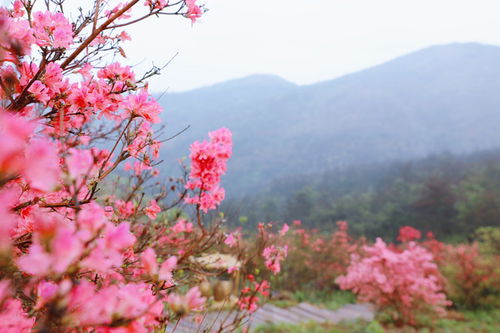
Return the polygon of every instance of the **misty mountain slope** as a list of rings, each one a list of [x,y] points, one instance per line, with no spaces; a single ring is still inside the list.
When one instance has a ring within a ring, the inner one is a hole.
[[[298,86],[274,76],[257,75],[183,93],[167,94],[159,101],[166,108],[163,117],[171,134],[190,124],[191,128],[182,135],[166,145],[162,153],[167,165],[173,165],[176,158],[187,155],[189,142],[206,137],[208,131],[224,126],[232,129],[234,137],[234,153],[224,182],[231,195],[255,190],[275,179],[291,174],[321,171],[341,166],[409,159],[443,151],[467,152],[500,146],[500,47],[472,44],[451,44],[432,47],[406,55],[378,66],[333,80],[305,86]]]

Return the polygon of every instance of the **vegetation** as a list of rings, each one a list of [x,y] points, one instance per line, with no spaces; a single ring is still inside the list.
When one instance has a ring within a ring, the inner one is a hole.
[[[293,306],[300,302],[309,302],[326,308],[335,309],[347,303],[353,303],[355,294],[358,301],[369,302],[377,306],[377,324],[371,323],[370,328],[381,324],[385,330],[399,332],[431,329],[446,332],[452,328],[468,333],[474,326],[470,322],[477,322],[480,315],[488,319],[480,327],[486,332],[499,325],[498,311],[500,298],[500,270],[497,264],[500,258],[493,240],[499,229],[491,227],[477,230],[477,234],[484,236],[475,243],[447,244],[436,239],[431,232],[424,236],[419,230],[406,226],[401,229],[396,242],[386,243],[379,238],[374,244],[363,238],[358,239],[349,235],[346,222],[339,222],[336,230],[330,233],[321,233],[303,228],[299,221],[295,221],[285,237],[288,248],[288,259],[283,262],[280,275],[269,279],[280,291],[272,302],[282,307]],[[316,330],[320,332],[340,332],[346,326],[310,323],[295,327],[292,331]],[[292,328],[281,325],[271,325],[261,328],[264,332],[278,332]],[[348,328],[362,332],[367,329],[367,322],[356,325]],[[352,292],[339,291],[340,287]]]
[[[122,43],[131,38],[122,28],[153,17],[183,16],[194,22],[203,14],[203,6],[192,0],[169,2],[165,0],[95,1],[80,3],[88,9],[78,9],[64,0],[48,1],[14,0],[9,7],[0,8],[0,333],[49,332],[65,333],[88,332],[163,332],[187,315],[206,310],[221,303],[239,314],[216,323],[220,331],[233,330],[270,295],[270,283],[248,272],[260,262],[274,276],[280,272],[280,264],[286,255],[286,245],[281,244],[281,233],[274,232],[270,225],[261,225],[251,244],[243,240],[241,233],[226,232],[222,215],[212,214],[224,198],[224,188],[219,185],[232,152],[232,133],[226,128],[210,131],[208,140],[196,141],[190,145],[189,167],[185,166],[182,177],[165,182],[154,180],[160,173],[157,167],[161,140],[154,128],[162,109],[148,91],[147,79],[161,71],[155,66],[138,78],[131,67],[116,61],[117,57],[126,58]]]
[[[148,90],[147,79],[161,71],[155,67],[138,78],[131,68],[114,60],[126,54],[120,44],[131,37],[120,29],[152,17],[182,15],[193,23],[205,12],[196,0],[93,1],[88,10],[71,11],[64,0],[43,1],[15,0],[9,8],[0,8],[0,272],[0,332],[79,333],[162,332],[183,320],[204,321],[201,312],[225,310],[232,311],[210,328],[219,332],[236,331],[267,299],[282,307],[306,301],[331,310],[351,302],[370,302],[377,310],[376,320],[369,323],[306,323],[294,327],[278,324],[257,328],[262,332],[343,332],[488,331],[499,326],[500,280],[500,152],[492,151],[465,156],[443,155],[407,163],[355,167],[325,171],[324,165],[332,167],[354,163],[414,157],[433,150],[433,139],[423,144],[421,151],[406,151],[409,138],[404,127],[377,117],[370,121],[394,132],[368,149],[365,144],[381,134],[376,131],[348,131],[367,113],[386,108],[384,103],[363,106],[360,113],[346,113],[343,124],[335,124],[335,145],[320,133],[308,142],[300,132],[290,136],[276,124],[287,117],[270,113],[271,121],[252,133],[265,161],[271,155],[281,162],[270,168],[257,168],[244,181],[306,169],[314,174],[278,180],[267,193],[256,192],[235,215],[230,202],[224,209],[232,218],[229,224],[222,212],[217,212],[226,194],[221,182],[233,152],[233,134],[225,127],[209,132],[206,140],[190,143],[188,165],[181,164],[182,176],[165,182],[157,181],[161,141],[154,125],[160,121],[161,107]],[[361,82],[358,75],[304,89],[280,81],[280,93],[295,92],[290,101],[295,123],[307,119],[300,111],[302,97],[321,114],[332,107],[325,100],[334,89],[338,101]],[[457,135],[471,114],[460,105],[452,113],[460,116],[448,138],[441,138],[442,131],[435,131],[441,149],[458,140],[463,144],[455,150],[468,150],[476,144],[485,148],[498,141],[498,135],[469,141]],[[401,68],[412,56],[369,71],[367,83],[375,84],[367,94],[380,93],[379,74],[397,78],[389,67]],[[251,97],[260,113],[281,100],[274,90],[261,87],[265,94],[254,100],[253,92],[240,85],[243,100]],[[275,133],[292,139],[299,153],[290,163],[284,158],[290,153],[265,143]],[[412,67],[421,70],[417,85],[429,88],[429,63],[424,61]],[[413,125],[434,123],[431,106]],[[330,129],[328,122],[312,122],[300,130]],[[488,121],[474,131],[493,128]],[[399,122],[406,121],[409,114],[396,117]],[[253,167],[246,159],[242,171]],[[450,66],[449,56],[438,59]],[[261,218],[284,221],[262,223]],[[356,99],[368,91],[361,88]],[[311,149],[320,145],[324,151]]]
[[[244,216],[246,222],[242,225],[251,228],[258,220],[290,221],[298,219],[309,228],[317,228],[323,231],[331,231],[335,226],[336,221],[343,220],[349,221],[352,234],[370,238],[381,237],[389,241],[395,238],[401,226],[410,225],[425,232],[431,231],[440,239],[453,242],[475,238],[474,231],[481,227],[500,227],[500,151],[494,150],[465,155],[438,155],[427,158],[404,163],[400,162],[382,165],[362,166],[332,170],[319,175],[288,177],[274,183],[268,191],[246,197],[243,201],[229,200],[223,207],[233,225],[240,225],[239,217]]]
[[[266,333],[302,333],[306,332],[323,333],[428,333],[432,332],[439,333],[497,333],[500,326],[499,320],[500,316],[500,311],[498,310],[487,311],[465,312],[456,314],[456,318],[449,318],[437,320],[433,323],[431,328],[427,327],[417,329],[410,327],[397,327],[389,325],[381,325],[378,321],[366,322],[362,321],[350,322],[342,322],[337,324],[325,323],[317,323],[311,322],[300,325],[270,324],[257,327],[255,332]]]
[[[160,155],[166,162],[164,167],[176,171],[177,159],[188,154],[187,145],[214,128],[229,127],[235,134],[235,154],[230,164],[224,184],[228,191],[228,198],[235,198],[261,191],[275,181],[285,177],[299,178],[304,173],[318,174],[331,170],[360,165],[370,165],[415,159],[443,152],[464,153],[499,147],[500,135],[498,131],[500,97],[497,93],[500,89],[499,47],[472,43],[456,43],[423,49],[374,67],[336,79],[304,86],[298,86],[281,78],[268,75],[257,75],[225,82],[208,87],[180,93],[167,93],[159,101],[168,112],[163,117],[172,136],[189,125],[189,129],[167,145]],[[265,220],[265,216],[256,216],[261,219]]]

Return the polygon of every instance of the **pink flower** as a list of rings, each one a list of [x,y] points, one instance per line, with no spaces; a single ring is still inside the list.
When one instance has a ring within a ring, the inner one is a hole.
[[[144,209],[145,214],[152,220],[156,219],[157,214],[161,212],[161,208],[158,205],[156,201],[157,200],[151,200],[150,205]]]
[[[129,202],[125,202],[121,200],[117,200],[115,203],[115,205],[118,209],[121,216],[122,215],[124,217],[129,217],[134,214],[135,210],[135,206],[133,202],[127,201]]]
[[[288,246],[286,245],[282,247],[277,247],[273,245],[265,248],[262,254],[265,260],[265,264],[268,269],[274,274],[280,273],[281,268],[280,264],[283,259],[287,256],[288,252]]]
[[[149,170],[153,169],[152,168],[151,166],[140,161],[135,161],[133,166],[132,166],[127,162],[125,165],[125,170],[127,171],[133,169],[135,174],[137,175],[141,175],[144,171]]]
[[[230,266],[227,271],[229,273],[227,274],[232,274],[233,272],[238,271],[240,267],[236,266]]]
[[[45,104],[50,100],[49,89],[43,83],[39,81],[35,81],[30,87],[28,90],[38,101],[43,103]]]
[[[185,219],[180,219],[170,230],[174,233],[176,234],[184,232],[189,233],[193,231],[193,225],[192,223],[188,223]]]
[[[219,186],[221,176],[226,170],[227,161],[230,157],[232,153],[232,135],[230,131],[224,127],[220,129],[209,133],[210,141],[194,142],[191,146],[191,169],[186,188],[195,191],[194,196],[187,196],[185,200],[187,203],[199,205],[200,209],[206,212],[217,207],[224,198],[225,194],[224,189]]]
[[[24,271],[30,274],[38,276],[54,274],[61,274],[65,272],[71,264],[75,262],[82,254],[83,246],[80,239],[73,233],[71,229],[61,224],[57,224],[56,220],[48,220],[53,224],[37,227],[35,230],[35,238],[34,243],[30,246],[28,254],[20,257],[18,260],[19,267]],[[41,244],[42,242],[48,245],[44,248]]]
[[[11,190],[7,190],[3,189],[5,190],[0,190],[0,221],[2,221],[0,224],[0,255],[3,255],[2,252],[10,253],[11,242],[11,234],[13,230],[16,226],[18,219],[12,212],[11,208],[16,201],[17,195]]]
[[[99,78],[108,80],[110,83],[114,83],[116,90],[122,89],[123,87],[135,85],[135,75],[131,70],[129,66],[121,66],[119,63],[115,62],[98,71],[97,76]]]
[[[69,175],[74,179],[79,179],[83,176],[88,175],[93,170],[93,166],[94,162],[92,154],[90,150],[81,150],[73,148],[69,150],[70,154],[66,159],[66,161],[68,168]]]
[[[73,33],[71,25],[62,13],[54,13],[46,11],[48,12],[35,12],[33,15],[33,26],[34,34],[37,40],[37,45],[43,47],[48,46],[52,46],[55,48],[68,48],[73,42]]]
[[[202,12],[199,6],[197,5],[196,4],[196,0],[185,0],[185,2],[188,8],[188,11],[186,15],[189,19],[190,18],[193,23],[197,20],[196,19],[200,18],[202,14]]]
[[[0,309],[0,332],[5,333],[27,333],[31,332],[35,321],[35,317],[28,317],[26,313],[23,311],[21,302],[17,299],[7,298],[3,303]]]
[[[206,298],[202,297],[201,298],[201,293],[198,287],[192,287],[185,296],[189,309],[198,311],[202,310],[206,300]]]
[[[136,238],[130,231],[130,227],[128,223],[122,221],[118,226],[108,225],[104,235],[104,239],[108,248],[119,250],[123,250],[131,246],[135,243]]]
[[[38,284],[37,289],[37,295],[38,297],[37,302],[35,306],[36,309],[40,309],[56,295],[58,290],[58,286],[54,283],[52,282],[42,281]]]
[[[232,232],[226,238],[224,242],[224,243],[230,247],[233,247],[237,245],[237,239]]]
[[[400,228],[399,235],[397,239],[401,242],[408,242],[414,240],[420,239],[421,237],[421,232],[418,230],[409,226],[405,226]]]
[[[133,115],[139,116],[143,118],[152,123],[157,123],[161,120],[158,117],[161,112],[161,108],[158,104],[148,93],[145,89],[136,94],[132,94],[128,95],[126,99],[122,103],[122,107],[128,114]]]
[[[114,284],[98,290],[89,282],[84,280],[72,290],[68,298],[68,319],[80,326],[106,326],[115,321],[119,322],[123,321],[131,323],[122,329],[118,328],[122,332],[148,332],[157,322],[156,318],[160,316],[163,307],[161,302],[157,302],[148,285],[144,283]],[[103,327],[105,333],[115,329]],[[138,325],[137,321],[143,325]]]
[[[19,172],[25,167],[25,151],[29,137],[34,129],[34,124],[29,122],[21,117],[12,115],[8,112],[0,108],[0,140],[2,147],[0,150],[0,175],[3,174],[11,175]]]
[[[10,52],[6,52],[5,56],[5,60],[16,62],[18,54],[22,55],[26,55],[30,54],[32,45],[36,40],[33,34],[33,30],[30,26],[28,20],[14,20],[4,15],[1,15],[0,22],[0,28],[6,32],[6,38],[0,38],[0,43],[8,50],[15,46],[15,55]],[[13,15],[20,15],[19,11]]]
[[[77,216],[77,220],[82,232],[83,230],[88,231],[89,233],[85,240],[87,240],[97,232],[107,221],[106,213],[102,207],[94,202],[84,205]]]
[[[177,258],[176,256],[172,256],[164,262],[163,263],[160,268],[159,273],[159,279],[165,281],[170,285],[173,285],[173,277],[172,272],[175,268],[177,265]]]
[[[147,248],[141,255],[141,260],[142,266],[145,272],[151,276],[155,276],[158,272],[158,267],[157,258],[155,252],[152,248]]]
[[[46,139],[36,139],[31,141],[26,150],[26,158],[29,163],[26,163],[24,174],[26,178],[30,183],[31,187],[43,191],[48,191],[53,189],[57,184],[60,172],[58,152],[54,144],[50,141]]]
[[[288,232],[289,228],[288,224],[285,223],[279,233],[279,235],[283,237],[287,232]]]
[[[122,31],[119,35],[116,36],[122,41],[130,41],[132,40],[130,36],[126,31]]]
[[[192,287],[186,294],[181,296],[175,293],[168,295],[168,301],[169,305],[172,310],[180,315],[184,315],[192,311],[201,311],[207,298],[201,297],[201,293],[198,287]]]
[[[15,0],[13,3],[13,16],[16,17],[20,17],[24,16],[25,13],[24,6],[21,0]]]

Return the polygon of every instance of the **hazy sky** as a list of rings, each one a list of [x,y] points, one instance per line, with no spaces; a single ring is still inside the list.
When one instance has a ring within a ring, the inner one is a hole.
[[[230,0],[199,0],[210,9],[199,22],[192,26],[189,20],[181,17],[168,17],[154,18],[141,24],[131,31],[134,40],[124,45],[130,60],[143,66],[151,63],[162,64],[177,52],[178,56],[163,75],[151,81],[152,90],[169,89],[173,91],[185,90],[256,73],[275,74],[299,84],[305,84],[329,79],[383,62],[403,54],[435,44],[472,41],[500,45],[500,0]]]

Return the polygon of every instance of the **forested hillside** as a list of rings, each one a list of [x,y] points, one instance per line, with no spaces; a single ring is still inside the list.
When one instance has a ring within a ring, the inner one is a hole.
[[[166,111],[161,115],[167,126],[167,134],[174,134],[190,124],[189,129],[166,144],[162,151],[165,168],[177,169],[177,159],[188,154],[189,143],[202,137],[208,131],[223,126],[231,128],[234,138],[234,153],[224,181],[230,198],[259,191],[276,179],[307,173],[318,173],[341,167],[408,160],[442,152],[466,153],[500,146],[500,47],[477,44],[452,44],[432,47],[401,57],[381,65],[333,80],[306,86],[298,86],[274,76],[259,75],[226,82],[209,87],[181,93],[165,93],[160,100]]]
[[[481,226],[500,226],[500,150],[492,150],[464,155],[443,154],[413,161],[335,169],[319,174],[300,175],[283,178],[274,182],[268,191],[248,196],[242,199],[228,199],[223,208],[233,225],[241,224],[251,226],[260,221],[276,220],[289,222],[299,218],[307,226],[329,231],[335,227],[335,221],[348,220],[352,230],[356,234],[371,237],[383,236],[393,240],[401,226],[411,225],[425,232],[430,230],[441,239],[464,239]]]

